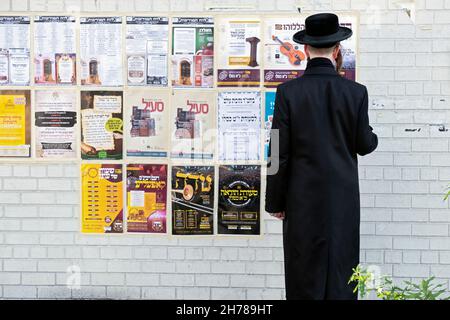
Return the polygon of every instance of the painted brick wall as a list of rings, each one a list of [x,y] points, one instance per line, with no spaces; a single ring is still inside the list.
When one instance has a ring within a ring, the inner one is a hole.
[[[96,12],[109,11],[148,12],[169,11],[180,12],[205,10],[205,5],[239,4],[248,7],[256,7],[253,11],[294,12],[296,4],[308,11],[359,11],[361,16],[359,80],[369,88],[371,121],[380,138],[378,151],[360,161],[362,220],[362,262],[380,267],[382,273],[393,275],[396,280],[415,279],[432,275],[449,285],[450,273],[450,211],[448,202],[442,201],[444,190],[450,181],[450,129],[450,115],[450,0],[416,0],[415,24],[397,4],[402,1],[337,0],[309,1],[277,0],[230,1],[184,0],[1,0],[0,12],[31,11],[75,11]],[[134,235],[112,236],[88,236],[79,233],[78,165],[7,163],[1,162],[0,170],[0,298],[149,298],[254,299],[267,298],[280,299],[284,297],[281,227],[280,222],[265,217],[265,238],[257,240],[213,238],[209,239],[175,238]],[[69,266],[79,266],[81,273],[81,290],[71,290],[66,287]]]

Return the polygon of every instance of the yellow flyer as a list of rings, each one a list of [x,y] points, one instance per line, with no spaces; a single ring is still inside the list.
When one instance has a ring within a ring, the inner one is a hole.
[[[27,93],[23,92],[23,94],[0,94],[0,156],[25,157],[29,157],[30,153],[30,144],[29,117],[30,111],[28,106],[29,100],[29,92]]]
[[[82,178],[82,233],[123,233],[123,202],[122,195],[123,185],[122,164],[82,164],[81,170]]]

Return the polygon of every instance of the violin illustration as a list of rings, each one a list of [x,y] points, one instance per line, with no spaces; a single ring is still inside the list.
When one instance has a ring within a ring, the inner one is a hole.
[[[294,65],[300,65],[301,61],[305,59],[305,55],[302,51],[298,50],[296,50],[292,44],[288,42],[284,42],[280,40],[277,36],[272,36],[272,39],[280,43],[280,50],[282,54],[288,57],[290,63]]]

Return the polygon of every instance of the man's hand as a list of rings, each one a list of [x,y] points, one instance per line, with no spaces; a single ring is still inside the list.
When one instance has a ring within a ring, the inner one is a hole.
[[[271,213],[270,215],[280,220],[284,220],[285,218],[285,212],[279,212],[277,213]]]

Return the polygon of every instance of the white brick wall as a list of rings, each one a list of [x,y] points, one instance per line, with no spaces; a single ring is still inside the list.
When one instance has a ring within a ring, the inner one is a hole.
[[[426,277],[433,274],[448,286],[450,277],[450,204],[442,200],[443,190],[450,180],[450,0],[416,0],[416,24],[411,22],[405,12],[399,9],[397,1],[385,0],[373,2],[361,0],[299,1],[274,0],[268,1],[196,0],[192,6],[181,0],[68,0],[64,1],[42,0],[9,0],[0,2],[1,13],[32,10],[41,12],[60,10],[93,12],[97,11],[178,12],[203,10],[206,5],[240,4],[254,7],[261,11],[294,12],[296,4],[301,4],[306,11],[359,11],[361,15],[359,78],[369,88],[371,121],[380,138],[378,152],[360,160],[362,220],[361,258],[364,263],[379,265],[384,273],[393,275],[396,281]],[[40,165],[0,163],[0,298],[121,298],[280,299],[284,297],[283,260],[280,223],[273,220],[265,221],[266,234],[262,240],[232,239],[183,239],[136,235],[110,236],[92,236],[79,234],[78,165]],[[66,288],[67,268],[74,265],[81,268],[81,286],[79,290]],[[443,124],[449,131],[438,131]]]

